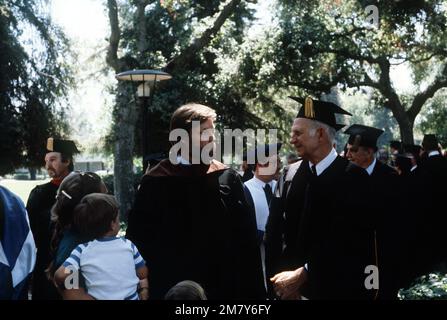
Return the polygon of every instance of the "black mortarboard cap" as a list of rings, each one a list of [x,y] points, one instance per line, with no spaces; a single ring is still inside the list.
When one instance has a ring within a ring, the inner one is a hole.
[[[402,149],[402,145],[401,141],[393,140],[389,142],[389,144],[391,148],[393,148],[397,150],[401,150]]]
[[[335,104],[331,102],[327,102],[318,100],[314,100],[309,97],[305,98],[297,97],[290,96],[288,97],[302,104],[303,105],[300,109],[296,117],[297,118],[304,118],[319,121],[328,125],[335,129],[337,131],[347,125],[341,124],[337,124],[335,114],[342,114],[352,116],[352,114]]]
[[[409,153],[415,155],[419,155],[421,148],[421,146],[412,144],[404,144],[404,145],[403,149],[404,153]]]
[[[275,144],[268,144],[258,145],[255,149],[248,151],[246,159],[249,161],[254,160],[254,163],[249,163],[252,164],[258,163],[258,152],[259,151],[262,156],[269,157],[275,154],[278,154],[282,146],[282,143],[277,143]],[[276,148],[276,152],[274,152],[275,150]]]
[[[404,154],[397,154],[396,157],[395,162],[395,166],[399,168],[405,175],[405,173],[409,173],[411,170],[412,165],[410,157]]]
[[[438,149],[438,145],[439,143],[437,138],[436,135],[432,134],[425,134],[423,139],[422,142],[422,147],[426,150],[436,150]]]
[[[65,140],[50,138],[48,138],[47,141],[47,147],[46,145],[47,152],[58,152],[70,156],[79,152],[75,144],[72,140]]]
[[[384,131],[376,128],[358,124],[354,124],[347,129],[344,133],[350,135],[348,143],[352,145],[356,142],[356,138],[358,141],[358,146],[368,147],[373,148],[377,148],[377,141],[379,137]]]

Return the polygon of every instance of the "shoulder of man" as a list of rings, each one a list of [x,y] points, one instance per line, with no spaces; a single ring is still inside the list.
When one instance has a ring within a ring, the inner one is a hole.
[[[341,160],[338,161],[345,166],[345,172],[348,177],[359,178],[363,178],[365,179],[369,177],[369,176],[365,169],[364,169],[352,162],[346,159],[339,157]]]
[[[46,196],[48,192],[54,192],[55,188],[55,186],[50,182],[47,183],[35,186],[31,191],[29,197],[28,196],[27,207],[34,201],[36,201],[40,202],[39,198],[41,197],[45,197]]]
[[[212,166],[214,166],[214,170],[213,172],[218,174],[219,176],[219,183],[222,185],[231,185],[235,184],[235,183],[239,185],[244,186],[244,181],[243,183],[241,177],[237,172],[237,171],[221,163],[216,161],[217,163]],[[247,181],[247,182],[251,180],[251,179]]]
[[[57,189],[57,186],[50,182],[48,182],[43,184],[35,186],[32,190],[31,193],[35,192],[33,193],[47,192],[51,190]]]
[[[293,178],[300,167],[303,161],[304,160],[300,160],[288,166],[288,169],[286,173],[285,181],[292,181],[293,179]]]
[[[397,176],[398,174],[396,170],[387,164],[385,164],[379,161],[380,160],[375,160],[377,161],[376,163],[375,170],[377,170],[385,175],[393,176]]]

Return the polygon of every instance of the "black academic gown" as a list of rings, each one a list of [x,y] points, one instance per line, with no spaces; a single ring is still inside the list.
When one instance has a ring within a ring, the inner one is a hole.
[[[269,279],[279,272],[283,271],[283,267],[281,259],[284,245],[284,214],[286,197],[288,192],[288,187],[291,182],[286,180],[287,170],[285,169],[279,179],[276,187],[275,194],[278,192],[279,196],[273,197],[270,203],[269,210],[269,214],[265,229],[265,264],[267,284],[268,294],[271,298],[275,298],[277,296],[274,292],[272,283]]]
[[[427,273],[434,270],[440,262],[447,262],[447,238],[445,235],[445,227],[447,224],[447,215],[444,209],[447,194],[446,190],[447,174],[447,159],[439,154],[431,157],[423,157],[412,177],[413,181],[413,190],[414,198],[419,202],[415,204],[413,212],[414,216],[414,235],[413,239],[415,248],[414,261],[415,265],[418,265],[417,275]]]
[[[375,253],[375,244],[374,229],[376,222],[367,204],[368,176],[364,169],[355,166],[345,159],[338,156],[329,167],[317,177],[311,174],[308,161],[303,161],[294,178],[290,191],[291,197],[295,197],[295,205],[300,211],[294,213],[286,211],[287,240],[288,250],[294,247],[294,257],[292,252],[286,252],[297,264],[294,268],[302,266],[307,262],[308,270],[308,282],[301,292],[310,299],[372,299],[376,296],[377,290],[365,288],[365,281],[368,275],[365,271],[366,266],[377,265],[377,257]],[[291,222],[298,223],[298,227],[290,226]]]
[[[30,225],[35,241],[37,249],[37,254],[36,265],[33,273],[32,288],[32,300],[51,300],[60,299],[60,296],[52,283],[47,278],[45,272],[51,260],[50,251],[51,232],[50,223],[50,211],[56,200],[56,194],[59,187],[55,184],[51,182],[37,186],[31,191],[26,207],[29,215]]]
[[[168,160],[164,160],[142,179],[133,208],[130,212],[126,237],[133,241],[146,261],[149,271],[150,299],[162,300],[168,290],[177,283],[184,280],[193,280],[202,285],[209,299],[260,299],[265,296],[260,255],[256,240],[256,222],[247,204],[239,175],[234,170],[228,169],[216,161],[209,168],[197,165],[188,166],[171,164]]]
[[[378,298],[388,300],[397,299],[398,289],[404,286],[408,263],[408,255],[410,248],[406,237],[408,224],[410,217],[403,206],[404,200],[407,195],[406,180],[399,176],[395,169],[377,160],[370,178],[370,188],[368,205],[372,207],[373,212],[377,222],[375,227],[377,247],[380,282]]]
[[[297,216],[298,209],[295,207],[301,203],[296,200],[296,188],[290,192],[292,180],[286,180],[290,167],[287,167],[279,179],[275,193],[279,191],[278,197],[273,197],[270,206],[270,213],[266,224],[265,241],[265,262],[267,279],[282,271],[290,270],[298,263],[294,261],[294,249],[295,241],[290,241],[290,239],[296,239],[298,235],[290,236],[291,231],[297,231],[297,228],[292,228],[290,221]],[[283,252],[285,244],[285,231],[286,227],[285,220],[285,214],[288,218],[287,229],[287,234],[288,246],[286,246],[286,252],[283,257]],[[276,295],[273,291],[273,287],[270,281],[267,281],[269,295],[276,298]],[[291,178],[294,179],[295,175]]]

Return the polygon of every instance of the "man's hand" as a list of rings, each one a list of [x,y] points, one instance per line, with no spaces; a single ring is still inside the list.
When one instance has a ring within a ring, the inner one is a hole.
[[[274,290],[278,296],[282,300],[297,300],[301,299],[301,295],[299,291],[301,287],[307,280],[307,272],[303,266],[293,271],[288,271],[282,272],[276,275],[270,279],[273,284]]]

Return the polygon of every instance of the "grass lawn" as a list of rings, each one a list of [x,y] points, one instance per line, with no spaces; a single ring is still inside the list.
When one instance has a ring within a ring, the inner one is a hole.
[[[37,180],[33,181],[29,180],[19,180],[7,179],[3,179],[1,180],[0,181],[0,185],[1,185],[7,188],[12,192],[19,196],[24,202],[26,204],[29,195],[32,189],[37,185],[43,184],[49,181],[49,179],[45,180]]]

